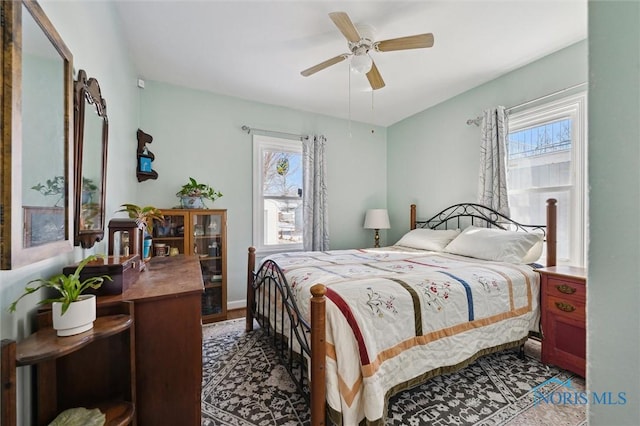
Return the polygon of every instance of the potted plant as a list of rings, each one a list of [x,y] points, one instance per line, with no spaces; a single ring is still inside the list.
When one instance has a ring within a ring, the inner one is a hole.
[[[15,312],[17,303],[25,296],[35,292],[42,288],[51,288],[58,292],[59,296],[42,300],[38,304],[52,303],[53,328],[57,330],[57,336],[68,336],[78,334],[91,329],[96,317],[96,300],[94,294],[82,294],[89,289],[98,289],[105,280],[113,281],[109,275],[92,276],[82,280],[80,274],[84,267],[90,262],[95,261],[104,255],[91,255],[81,261],[73,273],[68,275],[59,274],[49,279],[38,278],[27,283],[24,293],[10,305],[9,312]],[[32,287],[32,283],[40,283]]]
[[[47,179],[45,184],[39,183],[36,185],[31,187],[31,189],[35,190],[46,196],[54,195],[59,196],[57,200],[54,204],[54,207],[57,207],[58,203],[64,198],[65,185],[65,181],[64,176],[56,176],[52,179]]]
[[[144,260],[149,259],[151,255],[152,233],[154,219],[164,224],[164,217],[160,209],[153,206],[146,206],[142,207],[134,204],[126,203],[121,205],[122,208],[116,212],[127,212],[130,218],[135,220],[138,227],[143,233],[143,251],[142,256]]]
[[[210,185],[197,182],[194,178],[189,177],[189,182],[183,185],[181,189],[175,195],[180,198],[182,208],[205,208],[204,199],[210,199],[212,202],[224,195],[220,192],[215,190]]]
[[[150,235],[151,235],[153,227],[153,221],[156,220],[164,224],[164,217],[160,209],[153,206],[145,206],[143,207],[133,204],[126,203],[121,205],[122,208],[116,212],[127,212],[130,218],[135,220],[138,228]]]
[[[94,195],[98,188],[92,179],[87,178],[82,176],[82,191],[81,204],[87,204],[91,203]]]

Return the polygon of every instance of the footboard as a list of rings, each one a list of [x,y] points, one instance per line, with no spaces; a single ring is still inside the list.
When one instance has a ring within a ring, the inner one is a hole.
[[[280,268],[275,262],[268,260],[262,263],[259,270],[255,271],[255,248],[250,246],[248,255],[247,304],[246,331],[253,331],[254,318],[272,341],[273,345],[299,390],[311,405],[311,425],[325,425],[325,359],[326,355],[325,334],[325,286],[317,284],[311,288],[311,325],[302,317],[293,297],[291,288]]]

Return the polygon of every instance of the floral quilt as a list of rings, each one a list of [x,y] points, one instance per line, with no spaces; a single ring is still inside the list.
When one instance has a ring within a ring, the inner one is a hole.
[[[538,275],[531,266],[486,261],[443,253],[420,251],[396,247],[378,249],[338,250],[323,252],[294,252],[269,256],[283,271],[295,295],[299,309],[309,319],[311,286],[320,283],[327,287],[327,369],[327,401],[332,418],[346,425],[355,425],[363,420],[370,424],[380,424],[384,421],[387,399],[394,393],[423,381],[436,368],[459,365],[485,350],[521,340],[537,327],[539,283]]]

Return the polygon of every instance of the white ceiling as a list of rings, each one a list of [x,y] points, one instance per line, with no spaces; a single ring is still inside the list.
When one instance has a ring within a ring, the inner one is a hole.
[[[160,81],[255,101],[385,126],[390,125],[438,103],[587,37],[587,0],[486,0],[360,1],[338,2],[330,1],[282,0],[238,1],[200,0],[148,1],[127,0],[115,2],[132,55],[141,79]],[[372,95],[366,77],[349,73],[348,60],[307,77],[300,76],[301,70],[348,51],[346,40],[327,15],[335,10],[347,12],[355,24],[362,23],[373,25],[376,30],[376,41],[429,32],[434,34],[435,42],[432,48],[390,52],[370,53],[387,85]]]

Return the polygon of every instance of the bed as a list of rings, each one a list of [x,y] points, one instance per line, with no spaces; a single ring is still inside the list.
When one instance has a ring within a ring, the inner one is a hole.
[[[387,401],[393,394],[421,383],[432,377],[462,368],[481,356],[503,350],[520,347],[539,326],[539,277],[535,269],[544,246],[545,266],[556,265],[556,199],[547,202],[547,222],[544,226],[520,224],[486,207],[472,203],[456,204],[425,220],[417,220],[416,205],[410,207],[410,230],[394,245],[382,248],[281,253],[265,257],[257,266],[255,249],[249,247],[248,264],[246,331],[251,331],[256,321],[273,342],[298,387],[311,404],[311,425],[325,424],[326,416],[335,424],[384,424]]]

